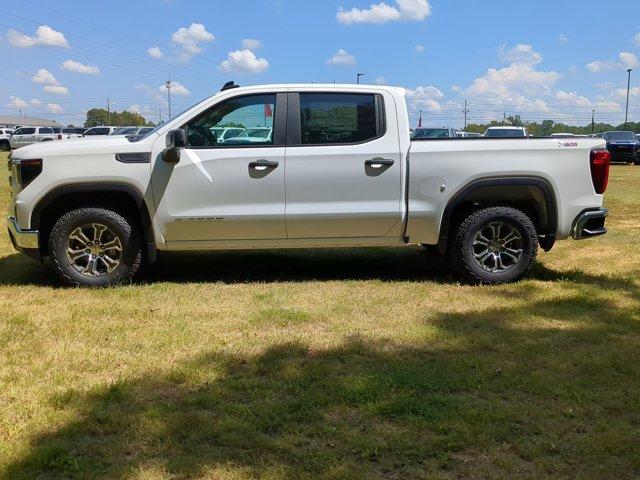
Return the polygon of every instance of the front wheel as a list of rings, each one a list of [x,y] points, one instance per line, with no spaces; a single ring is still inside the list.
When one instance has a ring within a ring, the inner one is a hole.
[[[468,281],[475,283],[503,283],[517,280],[527,273],[533,264],[537,253],[538,243],[536,230],[530,218],[522,211],[509,207],[491,207],[476,211],[465,218],[458,226],[449,255],[456,271]]]
[[[52,229],[49,240],[49,251],[58,274],[66,284],[77,286],[101,286],[114,285],[130,281],[142,264],[143,255],[142,242],[138,228],[119,213],[101,208],[83,208],[66,213],[58,220]]]

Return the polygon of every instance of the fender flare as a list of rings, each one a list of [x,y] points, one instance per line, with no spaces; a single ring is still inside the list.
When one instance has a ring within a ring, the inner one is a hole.
[[[539,188],[542,192],[544,196],[547,210],[547,223],[543,233],[544,237],[540,239],[540,245],[545,251],[549,251],[555,243],[558,225],[558,214],[556,196],[553,188],[549,181],[541,177],[533,176],[510,176],[508,177],[495,177],[483,178],[472,181],[460,189],[449,201],[444,210],[440,226],[438,245],[439,251],[443,254],[447,252],[448,237],[448,233],[451,226],[451,219],[456,207],[460,204],[471,194],[479,188],[509,186],[526,186]]]
[[[31,214],[30,223],[32,229],[39,229],[41,218],[43,211],[60,197],[64,195],[102,192],[106,193],[111,192],[117,192],[126,194],[133,202],[141,220],[143,231],[144,240],[146,244],[147,261],[154,264],[157,253],[154,232],[149,209],[142,194],[133,186],[125,183],[111,182],[91,182],[89,183],[83,183],[62,185],[54,188],[48,192],[38,201]]]

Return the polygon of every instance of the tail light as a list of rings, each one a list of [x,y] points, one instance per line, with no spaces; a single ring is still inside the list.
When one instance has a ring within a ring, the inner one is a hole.
[[[62,140],[63,138],[62,134],[58,134],[58,140]]]
[[[42,159],[27,159],[19,161],[16,166],[17,178],[16,177],[17,182],[23,190],[27,186],[42,172],[42,168],[43,164]]]
[[[609,175],[610,163],[611,155],[607,149],[602,148],[590,150],[590,167],[592,180],[596,194],[603,194],[607,188]]]

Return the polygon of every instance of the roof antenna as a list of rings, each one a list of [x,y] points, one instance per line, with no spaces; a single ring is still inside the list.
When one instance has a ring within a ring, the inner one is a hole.
[[[236,85],[233,80],[228,82],[226,82],[221,89],[221,91],[229,90],[230,89],[239,88],[239,85]]]

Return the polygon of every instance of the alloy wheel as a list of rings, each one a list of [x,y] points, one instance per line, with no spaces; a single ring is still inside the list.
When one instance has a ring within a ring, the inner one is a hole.
[[[90,277],[100,277],[111,273],[121,262],[123,250],[120,238],[106,225],[98,223],[92,223],[77,228],[71,232],[67,240],[66,255],[71,266],[81,274]]]
[[[494,221],[488,223],[480,228],[474,237],[473,244],[473,257],[476,263],[484,270],[492,273],[505,272],[515,267],[518,263],[523,253],[523,239],[521,234],[516,227],[508,223],[500,221]]]

